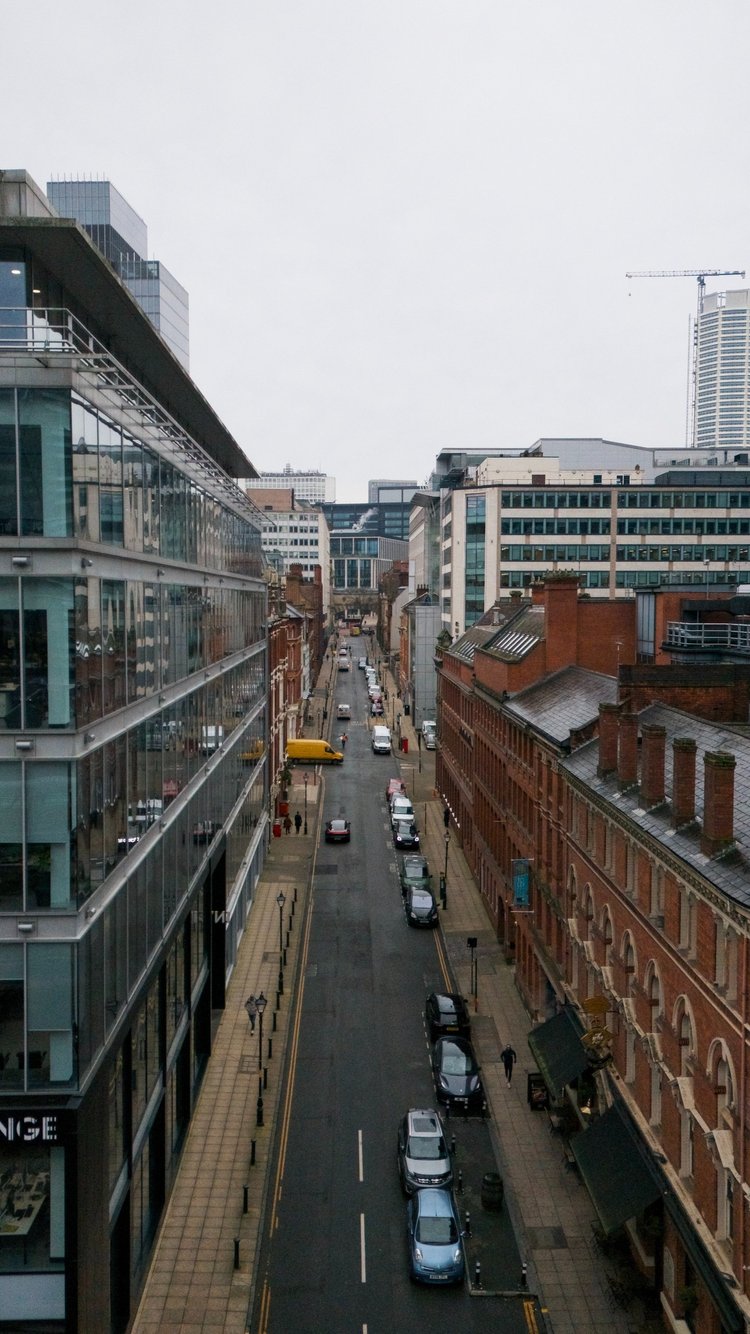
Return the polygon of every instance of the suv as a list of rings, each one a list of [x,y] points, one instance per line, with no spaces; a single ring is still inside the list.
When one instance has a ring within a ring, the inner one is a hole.
[[[410,800],[406,797],[395,796],[391,801],[390,809],[392,829],[401,821],[415,822],[415,814],[413,806]]]
[[[402,1188],[408,1196],[421,1187],[436,1186],[450,1188],[453,1177],[452,1159],[446,1145],[442,1123],[439,1113],[432,1109],[413,1109],[408,1111],[399,1124],[397,1143],[397,1159]]]

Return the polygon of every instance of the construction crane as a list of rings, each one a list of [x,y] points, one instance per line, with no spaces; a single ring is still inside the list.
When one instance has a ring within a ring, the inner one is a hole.
[[[695,321],[690,321],[688,373],[688,384],[686,418],[686,444],[695,447],[698,338],[698,319],[703,312],[706,280],[707,277],[734,276],[745,278],[745,270],[723,270],[706,268],[699,270],[679,270],[633,271],[625,273],[626,278],[656,278],[693,277],[697,279],[698,286],[697,315]]]
[[[636,278],[696,277],[698,284],[698,315],[703,312],[705,289],[705,281],[707,277],[734,276],[745,277],[745,271],[733,270],[705,269],[701,270],[675,270],[641,271],[627,272],[625,276],[629,279]]]

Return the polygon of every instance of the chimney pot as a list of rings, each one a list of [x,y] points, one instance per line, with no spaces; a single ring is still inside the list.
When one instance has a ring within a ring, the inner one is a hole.
[[[638,776],[638,734],[639,718],[637,713],[622,713],[619,717],[617,758],[617,775],[620,786],[626,788],[636,784]]]

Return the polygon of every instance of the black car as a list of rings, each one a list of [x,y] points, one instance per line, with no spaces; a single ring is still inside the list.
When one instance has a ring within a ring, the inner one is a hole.
[[[400,849],[414,849],[419,848],[420,842],[419,836],[416,825],[412,822],[406,821],[401,821],[394,829],[393,834],[395,846]]]
[[[408,886],[413,885],[425,889],[431,889],[432,879],[427,861],[422,855],[409,854],[403,858],[400,871],[400,880],[402,893],[406,893]]]
[[[431,1043],[441,1036],[459,1036],[468,1038],[470,1030],[470,1015],[463,996],[453,993],[432,993],[427,997],[425,1009],[425,1019]]]
[[[404,895],[404,910],[408,924],[413,927],[424,926],[432,927],[436,925],[438,918],[437,904],[430,888],[411,885],[406,888]]]
[[[479,1068],[470,1043],[466,1039],[445,1037],[437,1040],[432,1047],[432,1067],[436,1093],[438,1100],[450,1106],[475,1106],[481,1104],[484,1097]]]

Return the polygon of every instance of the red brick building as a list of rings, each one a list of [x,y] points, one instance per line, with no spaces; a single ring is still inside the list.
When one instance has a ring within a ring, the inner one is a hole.
[[[562,1125],[606,1233],[626,1228],[638,1270],[657,1291],[669,1320],[711,1334],[745,1328],[750,1237],[748,1210],[748,964],[750,960],[750,805],[749,668],[740,662],[666,665],[636,664],[637,610],[635,602],[595,603],[579,597],[574,579],[562,576],[537,586],[532,599],[508,599],[444,653],[439,675],[438,785],[497,929],[533,1022],[529,1042],[547,1084],[556,1125]],[[657,642],[666,642],[675,606],[663,618]]]

